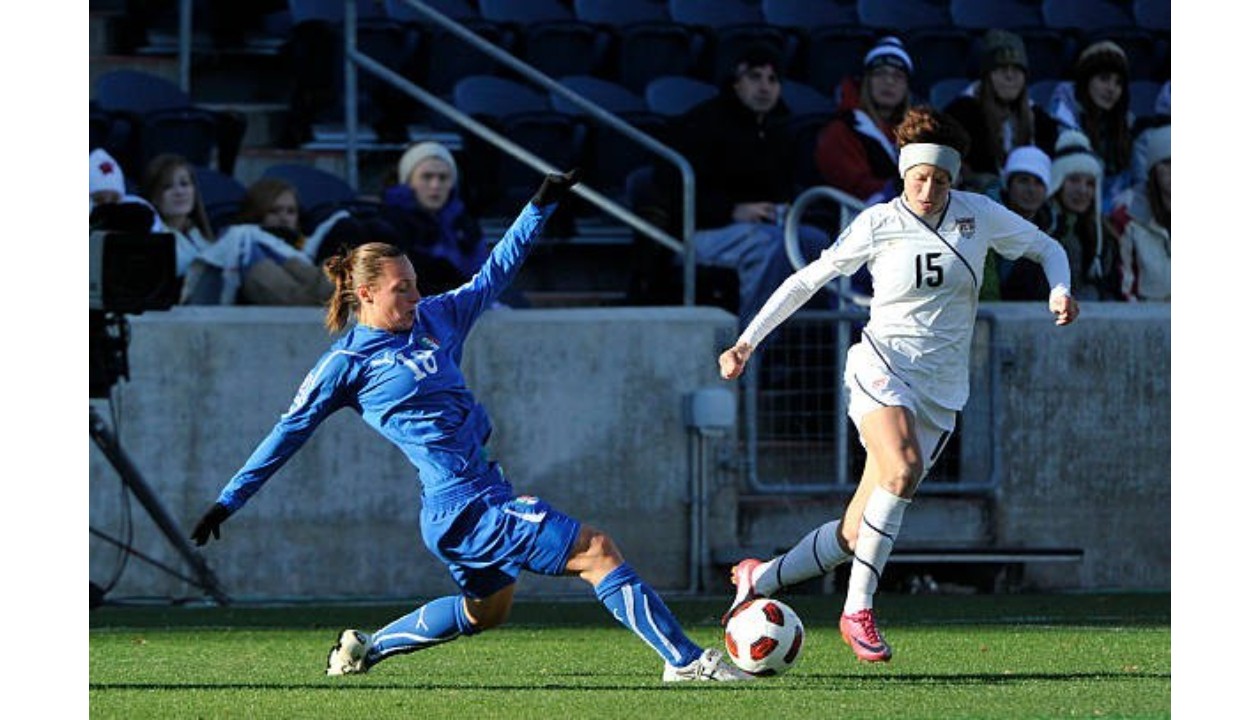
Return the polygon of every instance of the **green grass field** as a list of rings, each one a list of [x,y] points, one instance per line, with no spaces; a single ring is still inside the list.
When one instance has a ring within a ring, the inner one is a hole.
[[[1170,595],[885,595],[878,598],[882,629],[896,653],[891,664],[860,664],[840,639],[834,623],[841,596],[782,595],[797,611],[807,628],[801,659],[788,675],[748,683],[663,685],[658,656],[612,620],[595,601],[519,601],[507,627],[383,663],[364,676],[324,677],[325,656],[341,627],[373,630],[412,608],[403,606],[245,608],[102,607],[90,612],[89,710],[92,718],[505,718],[864,718],[1142,718],[1171,716]],[[721,636],[717,620],[726,603],[725,598],[668,600],[697,643],[717,647]]]

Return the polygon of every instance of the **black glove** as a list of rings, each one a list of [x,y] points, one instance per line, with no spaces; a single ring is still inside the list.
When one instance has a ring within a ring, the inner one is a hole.
[[[198,547],[205,545],[212,533],[215,539],[220,539],[220,525],[229,517],[230,513],[226,507],[216,502],[207,510],[197,523],[190,537]]]
[[[581,169],[575,168],[564,174],[551,173],[546,176],[531,201],[535,206],[542,207],[558,202],[568,189],[580,181]]]

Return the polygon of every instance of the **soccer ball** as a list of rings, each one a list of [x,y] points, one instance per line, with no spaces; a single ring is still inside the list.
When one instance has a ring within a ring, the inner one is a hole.
[[[725,626],[725,643],[728,655],[736,666],[753,675],[766,676],[784,673],[792,667],[798,658],[803,643],[804,627],[797,614],[786,603],[768,598],[756,598],[738,606]]]

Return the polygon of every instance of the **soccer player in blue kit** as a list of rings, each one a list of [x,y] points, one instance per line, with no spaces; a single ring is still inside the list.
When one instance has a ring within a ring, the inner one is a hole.
[[[463,345],[475,321],[509,285],[561,197],[577,182],[577,170],[548,176],[473,278],[453,291],[422,298],[416,288],[416,274],[405,253],[390,244],[369,243],[328,259],[323,267],[336,288],[328,304],[326,324],[333,333],[345,328],[353,310],[358,321],[316,362],[285,413],[197,523],[191,537],[199,547],[220,534],[220,525],[241,507],[292,456],[331,413],[346,406],[405,453],[418,470],[422,500],[420,527],[425,546],[446,564],[460,592],[427,603],[369,635],[353,629],[343,631],[328,656],[327,675],[361,674],[387,658],[428,648],[498,626],[507,620],[518,575],[523,570],[543,575],[576,575],[592,585],[596,596],[617,620],[651,646],[664,660],[663,681],[732,681],[752,678],[726,662],[719,650],[699,648],[688,636],[656,592],[626,563],[611,537],[564,514],[540,498],[515,494],[498,463],[488,460],[484,446],[492,430],[488,415],[472,394],[459,367]]]

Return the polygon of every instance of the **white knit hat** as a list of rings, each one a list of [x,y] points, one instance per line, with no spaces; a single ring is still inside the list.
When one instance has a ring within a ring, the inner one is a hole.
[[[1025,173],[1038,178],[1044,184],[1048,191],[1052,183],[1051,159],[1044,151],[1033,145],[1016,147],[1008,156],[1001,173],[1001,183],[1004,188],[1008,186],[1010,177],[1015,173]]]
[[[894,36],[887,36],[880,39],[877,43],[866,55],[864,59],[864,67],[866,71],[885,65],[899,68],[909,75],[913,74],[913,63],[901,40]]]
[[[1100,188],[1103,178],[1103,167],[1097,156],[1093,152],[1089,139],[1081,132],[1073,130],[1065,130],[1059,135],[1055,148],[1055,153],[1051,168],[1051,182],[1047,193],[1052,196],[1061,188],[1067,176],[1076,173],[1092,174]]]
[[[103,149],[99,148],[90,152],[89,196],[102,191],[116,191],[120,197],[126,195],[126,185],[124,176],[121,168],[112,156]]]
[[[450,165],[453,183],[458,181],[458,168],[453,156],[447,148],[439,142],[426,141],[411,146],[400,159],[398,165],[398,183],[404,185],[409,183],[410,177],[415,168],[423,161],[430,158],[437,158]]]
[[[1148,130],[1146,165],[1147,176],[1155,165],[1162,161],[1171,159],[1171,124]]]

